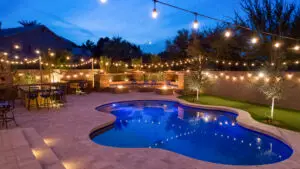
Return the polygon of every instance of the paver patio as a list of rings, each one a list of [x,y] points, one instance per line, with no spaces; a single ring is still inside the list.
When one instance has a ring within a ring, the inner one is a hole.
[[[224,168],[233,169],[243,168],[248,169],[252,168],[273,169],[300,169],[300,133],[286,130],[262,124],[250,119],[248,114],[242,111],[238,119],[240,124],[244,124],[251,128],[255,126],[261,130],[266,130],[273,135],[285,141],[292,146],[294,153],[290,159],[276,164],[259,166],[232,166],[216,164],[193,159],[188,157],[164,150],[156,149],[130,149],[107,147],[96,144],[90,140],[89,135],[92,130],[98,127],[114,121],[115,117],[113,115],[96,111],[94,108],[100,105],[116,101],[158,99],[177,100],[176,96],[162,96],[152,93],[134,93],[122,94],[98,93],[94,93],[84,96],[71,95],[67,97],[68,102],[65,106],[59,109],[49,109],[33,110],[29,112],[22,106],[18,104],[16,111],[16,119],[21,128],[34,128],[37,132],[44,140],[66,169],[159,169],[226,169]],[[7,133],[11,132],[11,129],[0,136],[3,139]],[[0,168],[7,168],[4,164]],[[56,168],[53,164],[52,169]],[[0,148],[0,155],[2,153]],[[20,169],[22,168],[14,166]]]

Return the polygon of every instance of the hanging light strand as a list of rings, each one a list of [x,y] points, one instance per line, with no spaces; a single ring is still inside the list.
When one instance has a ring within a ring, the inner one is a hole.
[[[157,0],[152,0],[156,3],[154,4],[158,3],[162,5],[163,5],[179,10],[198,16],[205,18],[207,18],[215,21],[224,23],[232,26],[235,27],[250,31],[254,32],[251,28],[243,26],[238,24],[234,24],[230,22],[220,19],[208,16],[200,13],[183,8],[177,6],[164,2]],[[262,34],[263,34],[271,36],[279,37],[283,39],[287,39],[296,41],[300,41],[300,39],[295,38],[281,35],[278,35],[273,33],[262,31],[259,32]],[[299,48],[300,50],[300,45]]]

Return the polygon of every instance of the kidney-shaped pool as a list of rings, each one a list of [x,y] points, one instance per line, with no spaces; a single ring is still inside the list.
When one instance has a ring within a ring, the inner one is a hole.
[[[124,102],[113,103],[97,107],[97,111],[113,113],[117,118],[114,124],[98,130],[90,134],[91,139],[96,143],[101,145],[124,148],[158,148],[167,150],[196,159],[215,163],[235,165],[259,165],[275,163],[282,161],[290,157],[293,152],[291,148],[281,141],[270,136],[244,128],[236,123],[236,119],[237,115],[229,112],[203,109],[186,106],[176,102],[164,101],[130,101]]]

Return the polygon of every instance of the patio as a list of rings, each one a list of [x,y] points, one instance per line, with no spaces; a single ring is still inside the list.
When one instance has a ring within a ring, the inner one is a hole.
[[[240,124],[245,124],[253,129],[254,125],[260,131],[264,130],[273,135],[285,141],[292,146],[294,153],[291,158],[283,162],[270,165],[258,166],[231,166],[215,164],[197,160],[164,150],[156,149],[125,149],[100,146],[91,141],[89,137],[90,132],[97,127],[105,125],[114,121],[114,116],[96,111],[95,107],[110,102],[128,100],[157,99],[177,100],[176,96],[164,96],[151,93],[133,93],[115,95],[108,93],[93,93],[84,96],[74,95],[67,96],[68,103],[63,107],[59,109],[45,109],[29,111],[17,102],[16,115],[16,119],[20,128],[16,129],[0,131],[1,135],[1,140],[0,151],[5,155],[1,155],[0,164],[8,169],[24,169],[22,168],[35,169],[41,168],[58,169],[62,168],[71,169],[101,169],[124,168],[128,169],[137,168],[154,169],[169,168],[178,169],[189,168],[193,169],[198,168],[265,168],[289,168],[298,169],[300,165],[300,134],[296,132],[285,130],[259,123],[249,118],[249,114],[243,111],[231,109],[237,111],[240,115],[238,119]],[[36,159],[32,159],[32,157],[22,158],[18,157],[17,154],[26,154],[31,153],[32,148]],[[6,138],[21,138],[17,140],[22,140],[22,137],[26,138],[21,141],[10,141]],[[19,135],[23,133],[25,136],[17,136]],[[16,150],[22,152],[16,154]],[[28,143],[24,143],[27,139]],[[41,143],[42,139],[45,143]]]

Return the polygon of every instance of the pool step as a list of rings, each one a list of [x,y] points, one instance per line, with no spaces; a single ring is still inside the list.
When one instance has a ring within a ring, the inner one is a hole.
[[[51,148],[47,146],[42,137],[37,133],[35,129],[31,128],[25,128],[27,129],[23,129],[23,131],[24,135],[27,140],[32,151],[36,158],[39,162],[41,165],[43,169],[65,169],[61,162],[57,157],[55,153],[53,152]]]
[[[30,145],[25,137],[21,128],[16,128],[18,129],[6,130],[0,130],[0,164],[1,168],[18,169],[43,169],[39,162],[35,157],[31,150]]]

